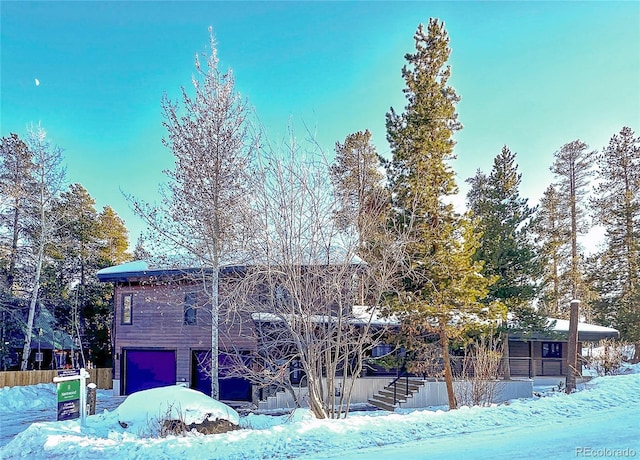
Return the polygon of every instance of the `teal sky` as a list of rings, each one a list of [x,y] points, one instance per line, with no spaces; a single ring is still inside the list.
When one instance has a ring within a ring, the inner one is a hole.
[[[379,153],[390,156],[384,128],[385,114],[392,105],[398,112],[405,106],[401,73],[405,53],[413,51],[413,36],[418,24],[436,16],[445,22],[450,38],[452,75],[450,82],[462,98],[457,110],[465,128],[456,135],[458,159],[453,163],[460,187],[479,168],[488,173],[503,144],[515,152],[523,178],[521,193],[535,204],[552,179],[549,170],[554,154],[563,144],[579,138],[598,151],[625,125],[640,134],[640,2],[372,2],[150,2],[0,1],[0,135],[25,134],[27,125],[41,123],[52,142],[63,148],[69,183],[81,183],[96,201],[97,210],[108,204],[126,221],[133,246],[143,225],[130,211],[121,191],[154,202],[164,168],[172,167],[172,153],[161,145],[163,130],[160,103],[163,91],[175,100],[181,86],[190,86],[194,53],[206,51],[209,25],[214,29],[222,65],[234,69],[237,90],[247,97],[274,140],[280,139],[291,122],[302,138],[304,124],[316,130],[319,143],[328,153],[350,133],[369,128]]]

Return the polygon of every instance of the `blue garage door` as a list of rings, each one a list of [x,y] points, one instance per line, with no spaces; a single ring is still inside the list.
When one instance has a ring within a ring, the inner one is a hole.
[[[139,391],[159,387],[171,385],[175,385],[176,381],[176,354],[174,350],[125,350],[124,387],[124,394],[129,394]]]
[[[227,369],[230,364],[230,360],[225,355],[219,355],[219,387],[220,395],[219,399],[223,401],[252,401],[251,384],[248,380],[241,378],[227,376],[228,371]],[[210,351],[192,351],[192,388],[209,395],[211,394],[211,375],[210,371],[211,363],[211,355]]]

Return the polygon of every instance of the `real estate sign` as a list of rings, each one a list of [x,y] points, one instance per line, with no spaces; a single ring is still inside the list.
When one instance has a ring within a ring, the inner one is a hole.
[[[66,370],[58,372],[58,378],[53,381],[60,379],[57,383],[58,421],[80,418],[81,380],[80,370]]]

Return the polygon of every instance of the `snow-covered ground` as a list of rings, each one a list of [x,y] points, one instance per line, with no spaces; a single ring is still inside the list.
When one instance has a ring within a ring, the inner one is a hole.
[[[98,393],[98,415],[87,417],[86,427],[81,427],[79,421],[54,422],[56,401],[54,384],[0,389],[0,458],[131,459],[276,459],[295,458],[318,459],[450,459],[546,459],[640,457],[640,366],[634,366],[628,375],[596,378],[571,395],[549,391],[543,396],[525,400],[516,400],[489,408],[464,407],[454,411],[432,410],[399,411],[390,413],[380,411],[356,412],[341,420],[315,420],[307,410],[297,410],[293,415],[277,416],[250,414],[239,418],[242,429],[222,434],[204,436],[195,432],[182,437],[170,436],[159,438],[139,436],[118,424],[118,406],[124,398],[113,398],[105,390]]]

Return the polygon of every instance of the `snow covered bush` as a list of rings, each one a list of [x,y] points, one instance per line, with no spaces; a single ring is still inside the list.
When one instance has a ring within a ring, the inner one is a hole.
[[[118,408],[118,422],[124,428],[144,437],[164,437],[168,435],[183,435],[194,429],[205,434],[221,433],[239,428],[239,415],[234,409],[195,390],[176,385],[140,391],[129,396]]]

